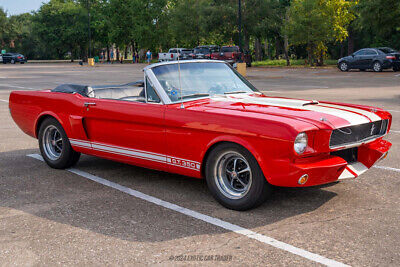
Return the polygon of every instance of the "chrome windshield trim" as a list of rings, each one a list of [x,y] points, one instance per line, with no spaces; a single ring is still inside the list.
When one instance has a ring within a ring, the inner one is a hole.
[[[212,98],[214,95],[205,96],[186,99],[176,101],[172,101],[167,94],[155,75],[152,69],[156,67],[165,65],[178,64],[178,61],[168,61],[166,62],[162,62],[153,64],[146,67],[143,70],[145,74],[144,81],[145,81],[146,76],[149,78],[153,85],[163,104],[167,105],[171,104],[175,104],[183,102],[183,103],[191,101],[199,100],[203,99]],[[187,60],[183,61],[179,61],[180,64],[197,63],[221,63],[225,64],[229,67],[235,72],[237,72],[229,64],[224,61],[218,60]],[[251,89],[251,86],[257,91],[249,92],[245,94],[253,94],[258,93],[263,94],[255,88],[248,80],[243,77],[246,81],[252,86],[246,85]],[[217,95],[220,96],[227,96],[225,95]]]
[[[145,75],[144,79],[145,78],[147,77],[153,85],[156,92],[160,98],[162,103],[165,104],[170,104],[172,103],[170,99],[160,83],[159,82],[152,70],[153,69],[145,69],[144,71]],[[145,79],[144,80],[145,82]]]
[[[179,64],[198,63],[223,63],[227,64],[225,61],[219,60],[198,59],[197,59],[195,60],[187,60],[179,61]],[[152,64],[148,66],[147,66],[143,69],[144,71],[152,69],[152,68],[164,65],[178,64],[178,61],[176,60],[174,61],[166,61]]]

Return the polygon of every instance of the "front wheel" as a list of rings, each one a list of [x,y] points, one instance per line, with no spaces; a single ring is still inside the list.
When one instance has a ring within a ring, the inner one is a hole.
[[[400,69],[400,67],[395,66],[394,68],[393,66],[393,71],[396,72],[398,72]]]
[[[382,64],[379,62],[377,61],[373,63],[373,70],[376,72],[381,72],[382,70]]]
[[[14,59],[12,59],[11,62],[11,64],[15,64],[16,63]]]
[[[209,155],[206,162],[206,178],[207,184],[212,194],[217,201],[224,206],[230,209],[242,211],[256,207],[263,203],[270,193],[271,187],[266,180],[258,163],[251,153],[242,147],[235,144],[227,143],[217,146]]]
[[[80,153],[74,151],[71,146],[68,138],[62,126],[56,119],[52,118],[48,118],[41,124],[38,137],[39,141],[39,147],[43,158],[48,165],[53,168],[60,169],[64,169],[76,164],[80,157]]]
[[[344,71],[348,71],[349,69],[348,64],[345,62],[341,62],[339,65],[339,69],[344,72]]]

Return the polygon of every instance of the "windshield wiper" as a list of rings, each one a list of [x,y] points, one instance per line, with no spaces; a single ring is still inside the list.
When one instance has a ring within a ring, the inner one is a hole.
[[[232,91],[230,92],[226,92],[223,94],[236,94],[245,93],[249,93],[245,91]]]
[[[207,93],[198,93],[194,94],[191,94],[182,96],[183,100],[184,98],[197,97],[202,97],[209,96],[209,94]]]

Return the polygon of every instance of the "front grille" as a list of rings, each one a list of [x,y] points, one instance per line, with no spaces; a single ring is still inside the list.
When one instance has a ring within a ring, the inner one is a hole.
[[[352,163],[357,161],[358,151],[358,147],[353,147],[355,148],[351,148],[337,151],[333,152],[331,152],[331,155],[334,155],[342,158],[348,162],[348,163]]]
[[[333,130],[330,141],[330,148],[338,147],[366,141],[370,139],[376,138],[385,134],[387,129],[388,124],[388,120],[377,121],[353,126],[345,127]]]

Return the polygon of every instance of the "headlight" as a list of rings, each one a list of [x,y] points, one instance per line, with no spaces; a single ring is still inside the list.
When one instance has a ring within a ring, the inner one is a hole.
[[[304,133],[299,133],[295,139],[294,145],[294,149],[296,153],[300,155],[301,154],[306,150],[308,143],[308,139],[307,134],[303,132]]]

